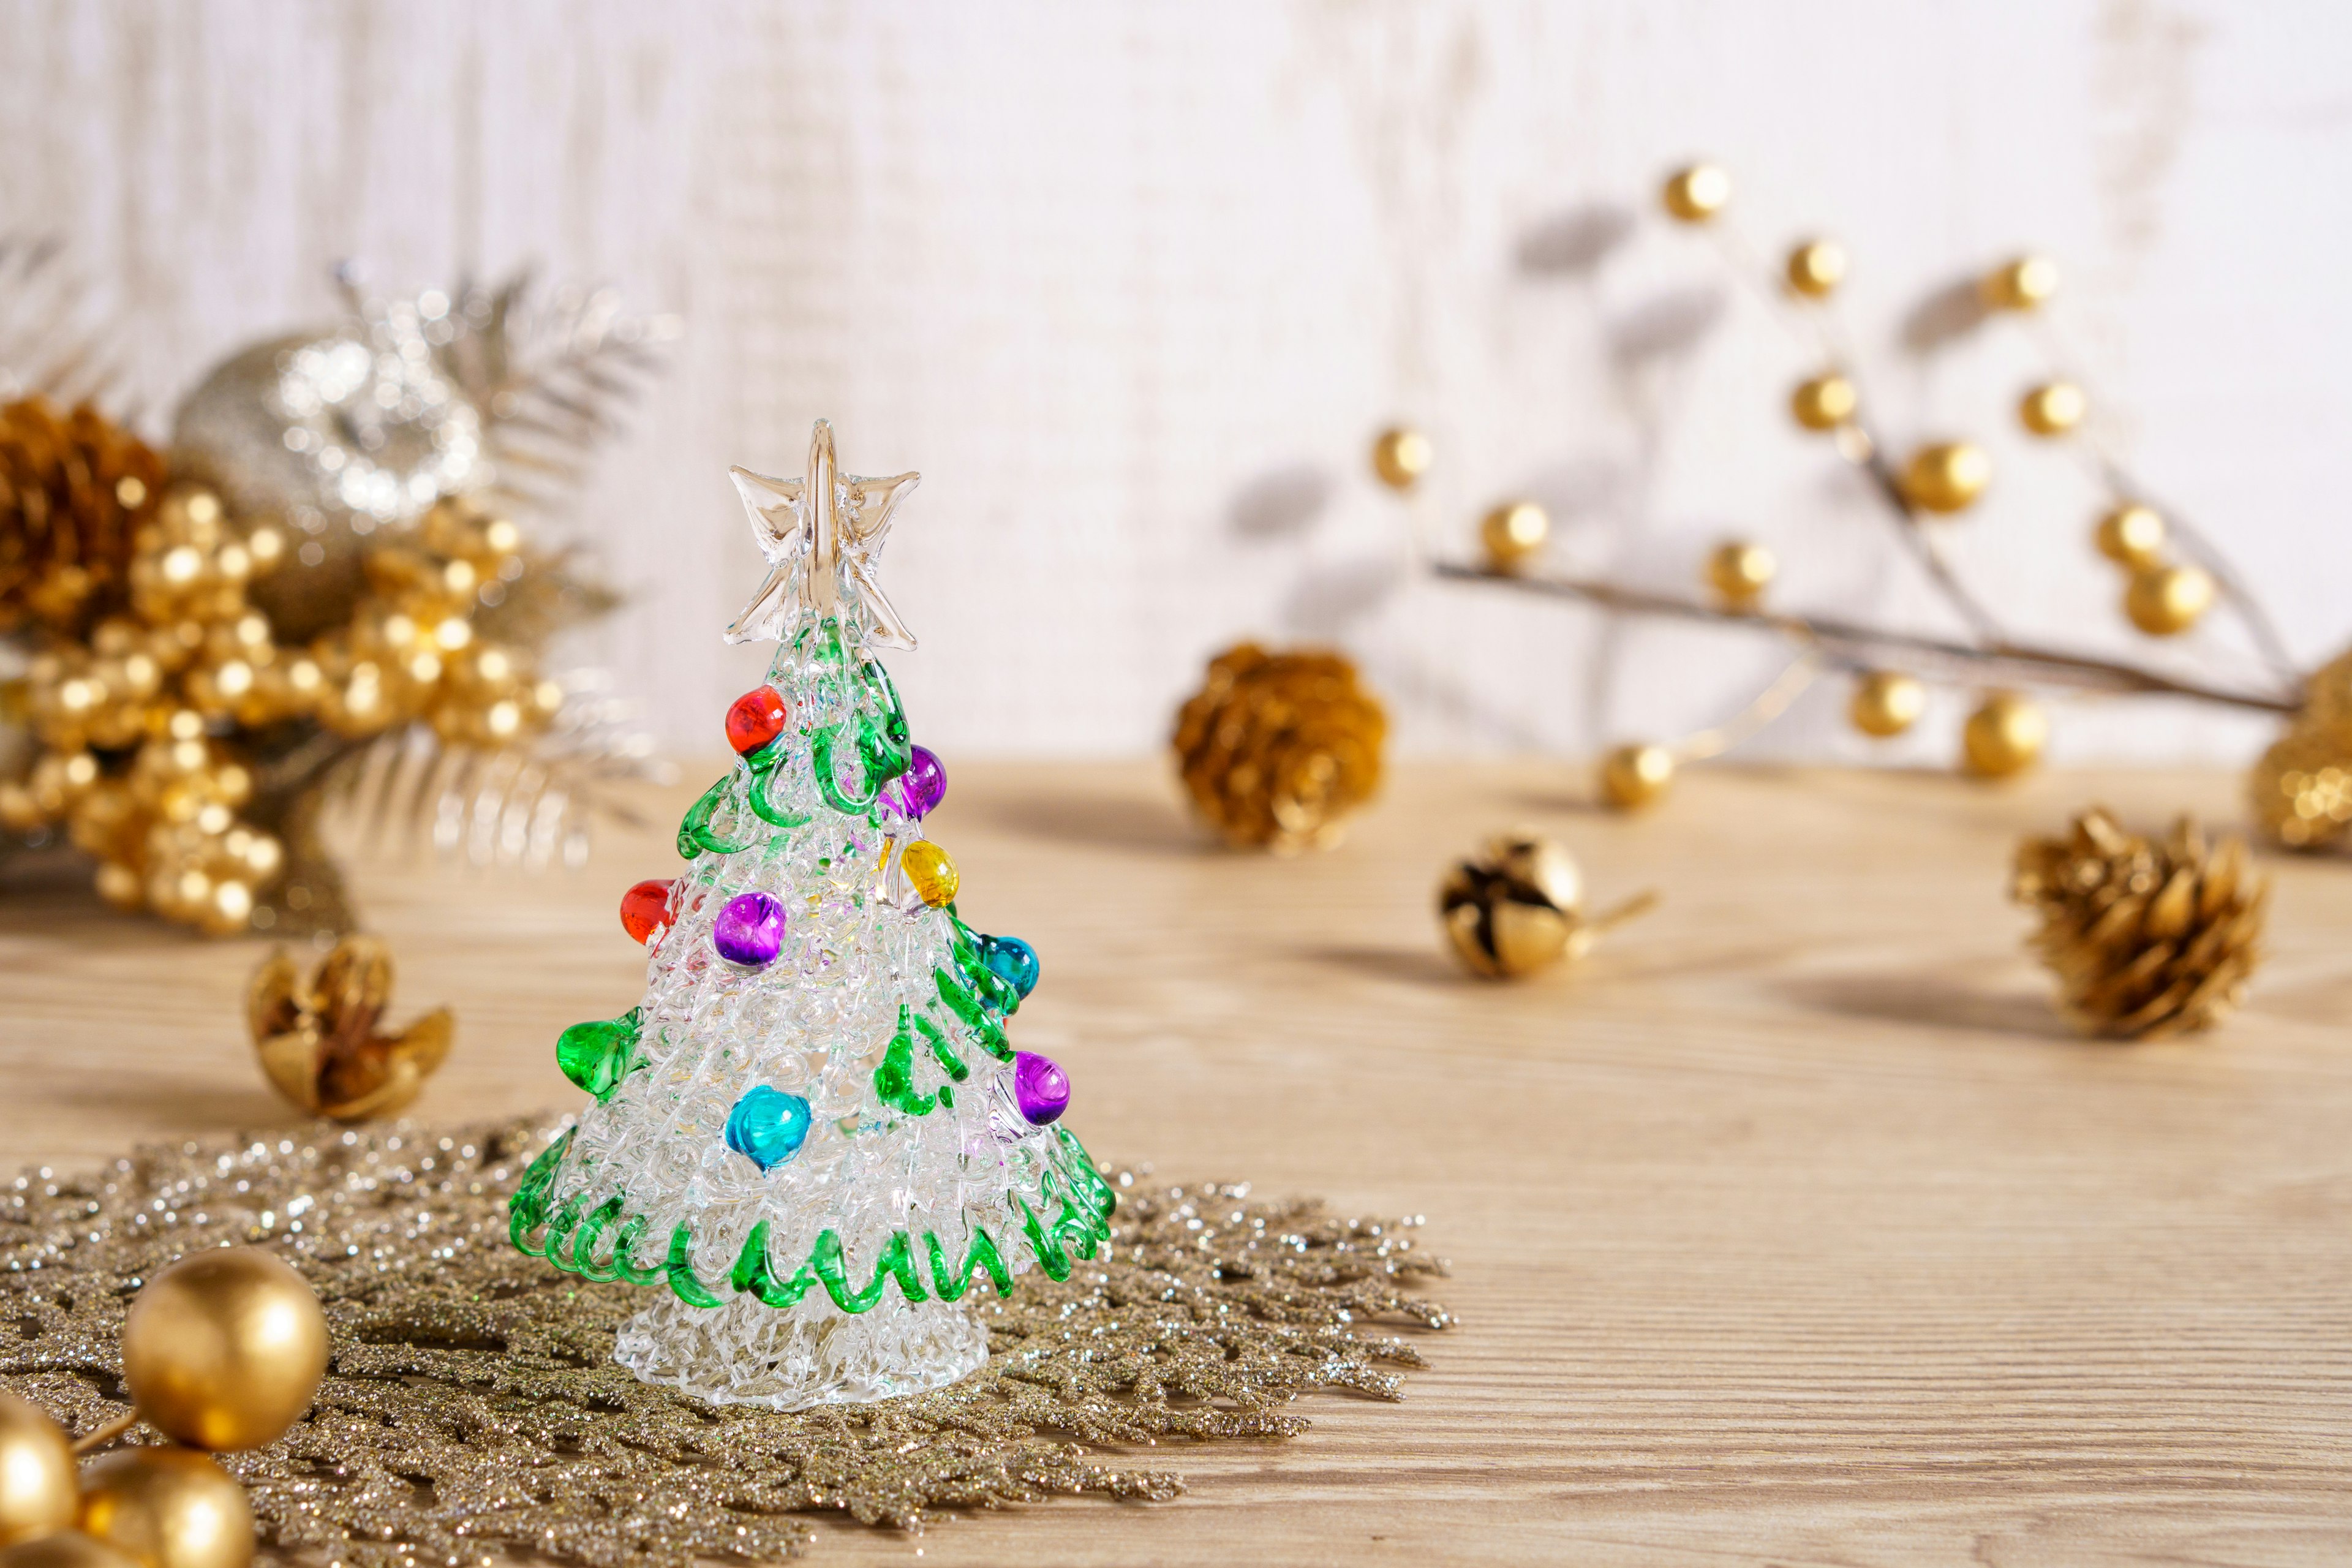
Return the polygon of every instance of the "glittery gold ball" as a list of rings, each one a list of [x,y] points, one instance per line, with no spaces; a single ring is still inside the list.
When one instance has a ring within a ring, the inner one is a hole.
[[[256,1551],[254,1521],[245,1490],[207,1456],[184,1447],[149,1447],[115,1451],[96,1461],[85,1477],[79,1520],[82,1531],[140,1562],[143,1568],[247,1568]]]
[[[1868,671],[1856,681],[1849,705],[1849,718],[1856,729],[1870,736],[1883,738],[1899,735],[1908,730],[1925,711],[1927,690],[1920,680],[1907,674],[1893,671]]]
[[[0,1552],[0,1568],[148,1568],[140,1560],[77,1530],[60,1529],[53,1532],[26,1541]]]
[[[1801,383],[1790,395],[1790,411],[1798,424],[1810,431],[1823,432],[1834,430],[1853,419],[1858,408],[1858,394],[1851,381],[1835,372],[1823,374]]]
[[[1480,538],[1489,567],[1501,572],[1513,572],[1542,548],[1549,536],[1549,520],[1544,509],[1533,501],[1520,500],[1499,505],[1490,510],[1480,522]]]
[[[2028,254],[2011,260],[1986,276],[1979,282],[1979,294],[1987,305],[1999,310],[2027,310],[2038,308],[2054,296],[2060,282],[2055,262],[2044,256]]]
[[[68,1439],[58,1423],[40,1408],[14,1394],[0,1393],[0,1547],[71,1526],[78,1507],[78,1481]]]
[[[328,1360],[328,1333],[317,1297],[298,1273],[273,1255],[251,1247],[195,1253],[155,1275],[138,1294],[123,1326],[124,1378],[138,1411],[150,1424],[182,1443],[215,1451],[247,1449],[272,1441],[309,1410]]]
[[[1817,238],[1796,245],[1789,253],[1786,262],[1786,276],[1790,288],[1800,295],[1814,299],[1825,298],[1836,289],[1847,272],[1848,259],[1843,247],[1832,239]]]
[[[1731,181],[1727,172],[1716,165],[1700,162],[1676,171],[1665,180],[1660,197],[1665,209],[1675,219],[1687,223],[1701,223],[1712,219],[1727,205],[1732,194]]]
[[[1964,758],[1970,772],[1986,778],[2006,778],[2028,769],[2039,760],[2048,737],[2048,721],[2042,709],[2030,699],[2015,693],[2000,692],[1989,695],[1966,721],[1963,733]]]
[[[2194,626],[2214,603],[2217,591],[2215,581],[2206,570],[2192,564],[2154,564],[2135,571],[2125,595],[2125,612],[2135,626],[2147,635],[2160,637],[2179,635]]]
[[[1433,459],[1433,447],[1421,431],[1402,426],[1381,431],[1372,445],[1371,460],[1375,474],[1383,484],[1401,491],[1410,489],[1427,470]]]
[[[1739,610],[1750,608],[1759,601],[1777,573],[1777,562],[1769,550],[1755,542],[1735,540],[1723,542],[1709,555],[1706,572],[1707,584],[1726,607]]]
[[[1629,810],[1648,806],[1662,798],[1670,787],[1675,772],[1675,760],[1666,748],[1654,744],[1635,744],[1616,748],[1604,758],[1599,773],[1603,798],[1615,808]]]
[[[2137,502],[2116,507],[2102,517],[2095,528],[2095,542],[2099,552],[2117,564],[2137,569],[2155,564],[2159,559],[2169,532],[2161,516],[2152,509]]]
[[[1899,477],[1903,495],[1915,506],[1932,513],[1949,514],[1964,510],[1977,500],[1990,483],[1992,469],[1988,454],[1971,442],[1934,443],[1914,451]]]
[[[2062,436],[2074,430],[2087,414],[2087,399],[2079,385],[2061,380],[2035,386],[2023,395],[2019,405],[2019,420],[2030,433],[2043,437]]]
[[[959,888],[959,875],[953,860],[944,848],[929,840],[919,840],[906,847],[899,858],[908,883],[924,903],[936,909],[954,900]]]

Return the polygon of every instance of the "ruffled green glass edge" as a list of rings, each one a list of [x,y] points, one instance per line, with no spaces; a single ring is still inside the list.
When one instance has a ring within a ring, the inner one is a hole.
[[[792,1308],[818,1284],[845,1313],[862,1313],[878,1303],[894,1279],[906,1301],[957,1300],[964,1295],[976,1273],[985,1273],[1001,1297],[1012,1293],[1015,1281],[1002,1244],[977,1225],[961,1265],[950,1264],[949,1249],[935,1233],[923,1231],[919,1256],[910,1233],[899,1230],[884,1247],[866,1285],[852,1286],[845,1248],[835,1230],[822,1231],[809,1256],[789,1278],[779,1279],[769,1260],[768,1221],[756,1223],[728,1277],[715,1289],[698,1277],[691,1264],[692,1233],[684,1222],[674,1227],[663,1262],[648,1267],[635,1262],[635,1247],[649,1226],[645,1215],[627,1213],[622,1194],[614,1194],[592,1209],[579,1194],[551,1214],[548,1198],[574,1130],[568,1130],[532,1163],[509,1205],[509,1237],[519,1249],[586,1280],[648,1286],[666,1284],[681,1301],[698,1308],[721,1307],[725,1289],[753,1296],[771,1308]],[[1039,1184],[1036,1204],[1016,1194],[1023,1218],[1022,1234],[1043,1272],[1056,1282],[1067,1279],[1076,1258],[1091,1259],[1108,1236],[1117,1197],[1075,1135],[1057,1126],[1052,1130],[1068,1161],[1066,1190],[1050,1168]],[[1040,1216],[1040,1208],[1058,1211],[1050,1221]],[[922,1280],[926,1262],[931,1279],[929,1291]]]

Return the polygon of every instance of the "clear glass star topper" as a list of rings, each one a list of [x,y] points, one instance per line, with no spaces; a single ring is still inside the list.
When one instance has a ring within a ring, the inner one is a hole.
[[[737,467],[730,470],[771,570],[757,594],[725,632],[730,643],[780,639],[796,605],[820,616],[856,613],[866,624],[869,642],[909,650],[917,645],[877,584],[876,562],[898,506],[920,480],[919,472],[880,479],[844,475],[837,469],[832,429],[826,420],[814,423],[804,478],[786,480]]]

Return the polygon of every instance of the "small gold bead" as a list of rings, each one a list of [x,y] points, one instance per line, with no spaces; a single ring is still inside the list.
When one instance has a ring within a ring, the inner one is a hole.
[[[1986,778],[2006,778],[2025,771],[2038,761],[2048,739],[2048,721],[2040,705],[2017,693],[1999,692],[1989,695],[1969,718],[1963,731],[1964,759],[1970,772]]]
[[[1964,441],[1928,445],[1914,451],[1900,476],[1900,487],[1906,499],[1920,510],[1940,514],[1958,513],[1974,503],[1988,486],[1991,476],[1990,459],[1982,447]]]
[[[1648,806],[1662,798],[1670,787],[1676,769],[1674,755],[1662,745],[1636,744],[1616,748],[1604,758],[1599,778],[1606,803],[1619,809],[1629,810]]]
[[[1715,218],[1728,203],[1732,193],[1728,173],[1713,163],[1699,163],[1677,170],[1667,178],[1662,189],[1662,201],[1667,213],[1680,222],[1702,223]]]
[[[2047,257],[2031,254],[2013,258],[1983,278],[1979,284],[1979,295],[1987,305],[1997,310],[2031,310],[2046,303],[2056,292],[2060,282],[2056,263]]]
[[[2159,559],[2169,532],[2160,514],[2142,503],[2126,503],[2112,509],[2099,520],[2094,540],[2100,553],[2119,565],[2137,569],[2154,565]]]
[[[1879,739],[1901,734],[1909,729],[1926,710],[1927,689],[1921,681],[1907,674],[1893,671],[1868,671],[1856,681],[1850,702],[1849,717],[1857,731]]]
[[[2023,395],[2019,405],[2019,419],[2029,432],[2041,437],[2055,437],[2070,433],[2082,422],[2087,411],[2087,401],[2081,388],[2071,382],[2060,380],[2035,386]]]
[[[1549,516],[1542,507],[1531,501],[1520,500],[1496,506],[1481,520],[1480,535],[1488,565],[1496,571],[1513,572],[1541,549],[1549,538]]]
[[[2177,636],[2192,628],[2212,605],[2218,593],[2214,578],[2202,568],[2192,564],[2152,564],[2136,571],[2126,591],[2125,612],[2135,626],[2151,637]]]
[[[1723,542],[1710,554],[1706,570],[1706,582],[1726,607],[1737,610],[1749,609],[1759,601],[1777,573],[1777,562],[1769,549],[1753,542],[1734,540]]]
[[[1790,412],[1799,425],[1809,430],[1820,432],[1833,431],[1852,420],[1858,409],[1858,395],[1853,384],[1845,376],[1831,371],[1801,383],[1790,395]]]
[[[1813,300],[1831,295],[1844,278],[1849,261],[1843,247],[1832,239],[1816,238],[1793,247],[1786,260],[1786,276],[1790,288],[1798,294]]]
[[[1423,477],[1433,460],[1433,448],[1428,438],[1418,430],[1404,426],[1383,430],[1373,443],[1371,459],[1375,474],[1384,485],[1400,491],[1408,490]]]

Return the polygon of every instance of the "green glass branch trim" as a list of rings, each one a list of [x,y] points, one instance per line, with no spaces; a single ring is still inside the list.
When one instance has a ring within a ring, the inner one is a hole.
[[[717,781],[690,808],[679,826],[677,847],[682,858],[691,860],[707,852],[730,855],[752,847],[757,838],[746,838],[739,842],[726,839],[710,827],[710,821],[724,802],[735,777],[731,773]]]
[[[1015,1055],[1000,1023],[983,1003],[945,969],[934,969],[934,978],[941,1000],[954,1015],[970,1028],[980,1044],[1001,1061],[1011,1062]]]
[[[634,1008],[617,1019],[579,1023],[562,1031],[557,1044],[558,1065],[568,1079],[602,1104],[608,1101],[629,1075],[646,1065],[636,1049],[642,1032],[642,1008]]]
[[[955,1083],[961,1083],[969,1078],[969,1068],[952,1048],[943,1030],[924,1011],[912,1014],[912,1019],[918,1032],[921,1034],[941,1068]],[[952,1103],[947,1100],[944,1088],[942,1091],[942,1103]]]
[[[1009,1016],[1017,1012],[1022,999],[1018,989],[985,964],[977,933],[951,912],[951,950],[966,986],[999,1016]]]
[[[950,1270],[942,1245],[935,1233],[925,1231],[924,1239],[936,1294],[941,1301],[959,1301],[967,1289],[976,1268],[984,1268],[1000,1297],[1009,1296],[1013,1289],[1013,1277],[1001,1252],[984,1228],[974,1226],[971,1243],[959,1270]]]
[[[753,813],[769,825],[780,829],[790,829],[804,826],[812,820],[811,815],[775,805],[771,795],[775,771],[772,759],[767,767],[752,767],[745,786],[745,796]]]
[[[918,1092],[913,1084],[913,1031],[909,1008],[903,1003],[898,1008],[898,1026],[873,1077],[877,1095],[883,1103],[910,1116],[924,1116],[935,1109],[936,1098]]]

